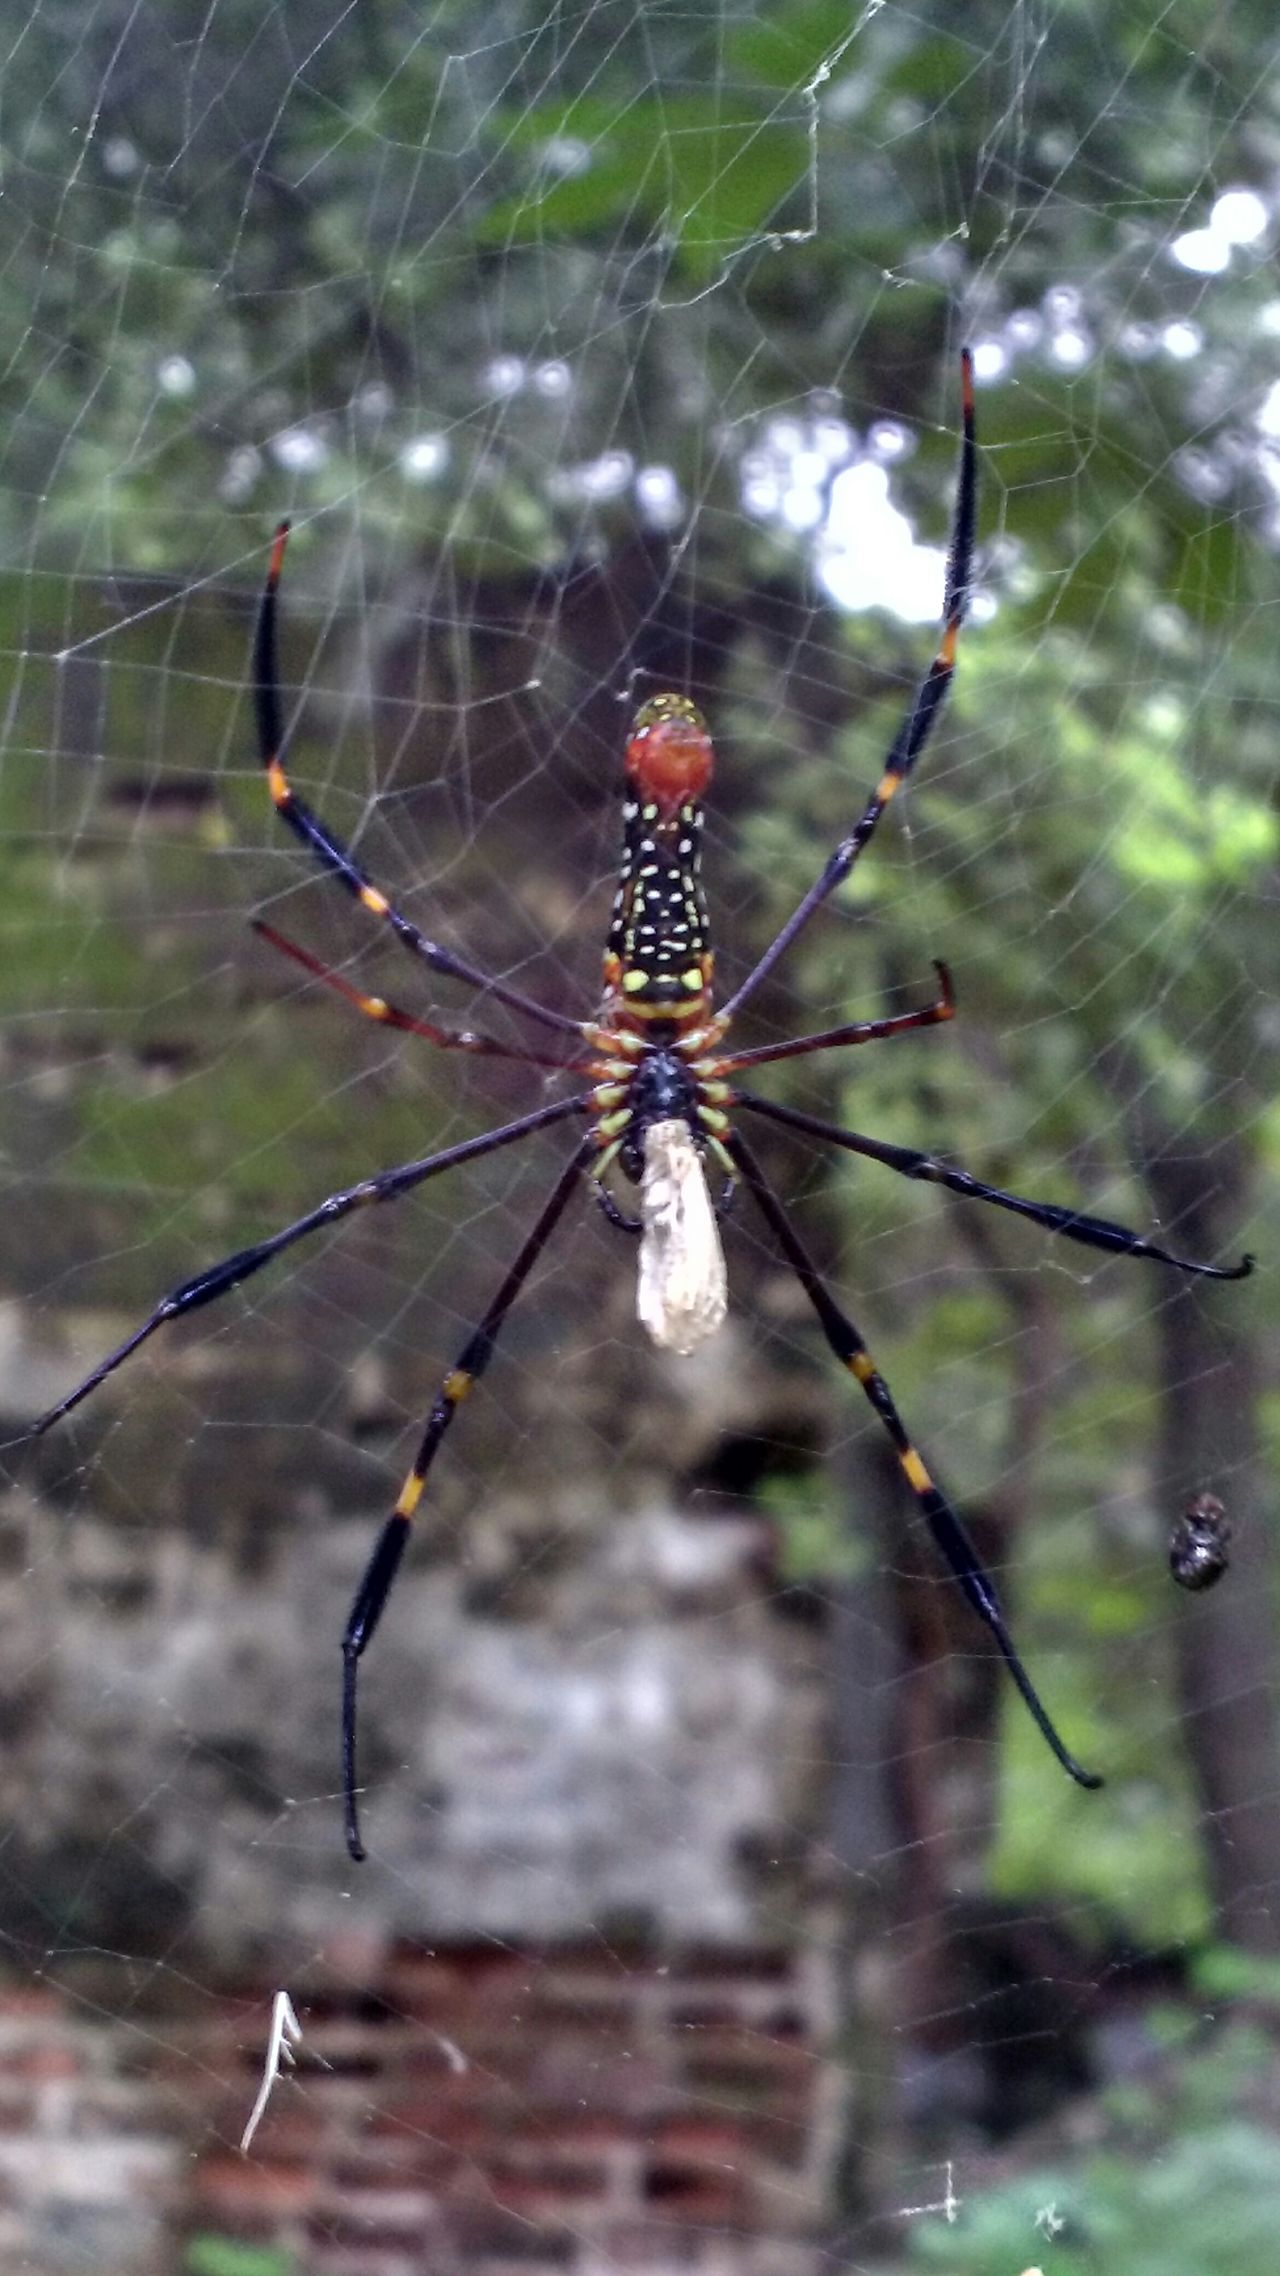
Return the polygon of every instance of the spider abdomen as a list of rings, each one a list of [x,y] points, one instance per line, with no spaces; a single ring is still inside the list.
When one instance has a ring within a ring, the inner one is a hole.
[[[700,800],[712,770],[712,745],[700,713],[686,698],[663,694],[641,708],[626,750],[627,795],[623,806],[623,856],[605,956],[605,1017],[702,1023],[706,1016],[712,966],[707,917],[700,876],[703,812]]]

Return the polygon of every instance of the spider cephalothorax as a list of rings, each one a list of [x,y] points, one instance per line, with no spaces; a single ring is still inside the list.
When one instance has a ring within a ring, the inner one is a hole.
[[[905,1481],[954,1580],[991,1634],[1032,1717],[1062,1766],[1083,1786],[1100,1784],[1064,1747],[1015,1648],[995,1590],[959,1517],[927,1469],[857,1328],[830,1290],[735,1123],[741,1109],[921,1180],[1004,1209],[1092,1250],[1153,1260],[1189,1274],[1238,1279],[1252,1260],[1227,1268],[1189,1261],[1119,1224],[994,1188],[941,1158],[844,1130],[745,1090],[736,1079],[747,1068],[820,1050],[858,1045],[950,1020],[955,1010],[949,975],[938,965],[939,995],[918,1009],[732,1053],[723,1050],[729,1022],[852,868],[929,737],[949,688],[968,595],[975,521],[976,459],[971,364],[964,356],[963,437],[939,646],[914,695],[858,822],[832,852],[817,879],[719,1013],[712,1006],[713,957],[700,873],[702,799],[712,772],[712,745],[700,712],[681,694],[660,694],[639,709],[626,748],[622,867],[605,951],[603,997],[595,1018],[579,1020],[547,1007],[426,936],[363,871],[346,847],[293,791],[285,769],[276,644],[277,594],[289,525],[277,529],[256,633],[255,690],[260,750],[274,806],[319,864],[431,971],[466,984],[558,1036],[560,1054],[509,1045],[469,1029],[447,1028],[365,992],[263,923],[262,936],[368,1017],[446,1049],[511,1059],[587,1080],[587,1087],[476,1137],[333,1194],[285,1229],[215,1264],[162,1299],[146,1322],[31,1427],[39,1434],[80,1403],[163,1323],[215,1300],[299,1240],[359,1208],[392,1200],[444,1171],[574,1117],[587,1125],[478,1324],[439,1383],[413,1464],[370,1556],[343,1632],[342,1769],[348,1851],[362,1858],[356,1799],[356,1683],[358,1664],[376,1629],[405,1549],[432,1462],[454,1414],[485,1369],[511,1305],[585,1175],[612,1221],[640,1234],[638,1312],[654,1341],[676,1352],[691,1352],[725,1316],[725,1270],[716,1222],[736,1177],[742,1181],[808,1297],[827,1345],[865,1394],[890,1437]],[[621,1211],[606,1182],[614,1167],[641,1194],[638,1219]]]

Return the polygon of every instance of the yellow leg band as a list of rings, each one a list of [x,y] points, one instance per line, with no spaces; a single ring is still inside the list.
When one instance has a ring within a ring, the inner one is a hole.
[[[922,1494],[933,1490],[933,1481],[922,1459],[914,1449],[910,1449],[900,1455],[901,1466],[909,1482],[916,1491]]]
[[[403,1518],[412,1518],[422,1494],[424,1481],[416,1472],[411,1472],[405,1481],[395,1507],[395,1516]]]

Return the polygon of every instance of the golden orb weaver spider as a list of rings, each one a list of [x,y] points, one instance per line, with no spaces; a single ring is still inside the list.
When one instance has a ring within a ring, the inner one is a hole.
[[[427,937],[363,871],[346,848],[292,790],[285,769],[276,637],[278,589],[289,525],[278,526],[256,627],[254,697],[261,756],[275,808],[319,864],[432,971],[466,984],[565,1039],[560,1055],[507,1045],[472,1030],[443,1028],[359,989],[263,922],[261,936],[368,1017],[449,1050],[499,1056],[585,1078],[589,1087],[475,1137],[332,1194],[286,1228],[206,1269],[163,1298],[146,1321],[31,1427],[36,1437],[77,1406],[163,1324],[217,1299],[307,1235],[363,1207],[389,1201],[446,1171],[575,1116],[587,1125],[482,1317],[436,1391],[416,1457],[367,1563],[344,1630],[341,1745],[346,1844],[354,1861],[365,1857],[357,1813],[356,1672],[390,1595],[432,1462],[458,1407],[484,1372],[510,1308],[585,1173],[609,1219],[640,1238],[639,1313],[650,1334],[666,1348],[686,1352],[721,1324],[726,1290],[717,1221],[740,1177],[810,1301],[829,1347],[875,1408],[944,1564],[993,1638],[1024,1703],[1057,1760],[1081,1787],[1101,1785],[1065,1748],[1016,1650],[995,1589],[961,1520],[927,1469],[853,1320],[834,1298],[730,1114],[736,1108],[882,1164],[896,1172],[1011,1211],[1060,1236],[1100,1251],[1150,1259],[1189,1274],[1236,1280],[1251,1270],[1251,1257],[1227,1268],[1185,1260],[1122,1225],[998,1189],[935,1156],[831,1126],[804,1112],[758,1096],[733,1080],[745,1069],[826,1049],[858,1045],[949,1020],[956,1010],[949,975],[939,963],[937,999],[919,1009],[728,1054],[722,1048],[731,1022],[857,861],[930,736],[948,693],[968,598],[975,530],[977,463],[971,356],[964,352],[960,473],[948,549],[941,642],[915,693],[861,816],[737,990],[717,1013],[712,1002],[713,955],[700,874],[702,798],[712,771],[712,745],[702,716],[684,696],[662,693],[639,708],[626,748],[622,866],[605,950],[603,995],[596,1017],[580,1021],[546,1007]],[[603,1181],[614,1165],[641,1196],[639,1218],[626,1216]],[[703,1166],[710,1160],[725,1182],[713,1200]]]

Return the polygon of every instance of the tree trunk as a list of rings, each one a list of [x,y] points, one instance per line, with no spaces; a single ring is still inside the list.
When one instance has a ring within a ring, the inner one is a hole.
[[[1212,1890],[1222,1933],[1257,1952],[1280,1950],[1280,1917],[1270,1896],[1280,1881],[1280,1815],[1275,1806],[1277,1767],[1275,1738],[1276,1642],[1258,1412],[1258,1359],[1250,1291],[1184,1280],[1169,1291],[1160,1311],[1161,1420],[1157,1487],[1171,1526],[1193,1494],[1207,1490],[1221,1497],[1232,1527],[1231,1570],[1211,1594],[1186,1600],[1179,1623],[1178,1674],[1186,1745],[1202,1810]],[[1179,1245],[1190,1255],[1225,1258],[1248,1186],[1249,1164],[1242,1145],[1206,1156],[1149,1162],[1145,1173],[1164,1222],[1177,1225]]]

